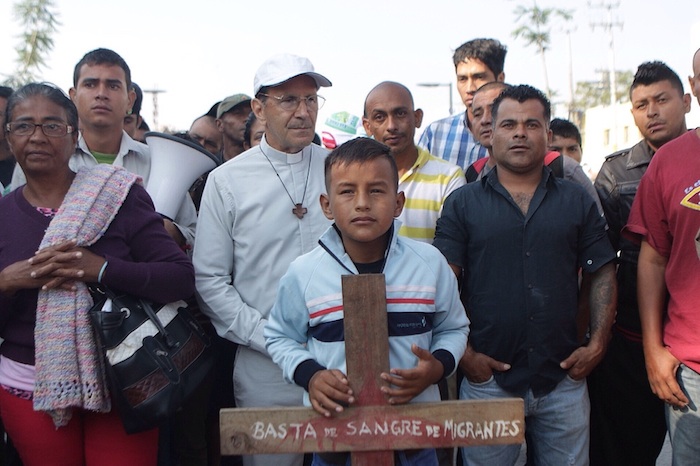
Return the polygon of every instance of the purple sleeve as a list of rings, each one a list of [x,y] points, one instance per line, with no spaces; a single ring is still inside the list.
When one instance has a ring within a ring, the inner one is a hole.
[[[170,302],[191,297],[194,292],[194,271],[191,261],[164,229],[162,218],[155,212],[150,198],[142,186],[134,185],[104,236],[90,250],[101,255],[109,262],[102,281],[108,287],[158,302]]]

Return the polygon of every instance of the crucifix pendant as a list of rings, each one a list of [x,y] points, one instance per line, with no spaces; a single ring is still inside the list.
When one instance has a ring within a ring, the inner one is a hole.
[[[303,207],[301,203],[297,203],[296,202],[295,207],[292,211],[299,219],[302,219],[307,212],[307,208]]]

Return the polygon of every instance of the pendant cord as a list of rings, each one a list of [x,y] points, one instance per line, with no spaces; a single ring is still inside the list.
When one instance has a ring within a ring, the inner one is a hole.
[[[277,176],[284,189],[293,205],[297,207],[297,203],[294,200],[284,182],[283,182],[279,173],[275,168],[273,164],[260,145],[260,150],[263,155],[266,159]],[[303,206],[304,201],[307,190],[310,171],[311,161],[311,155],[309,159],[306,178],[305,182],[303,195],[301,201],[299,205]],[[302,161],[304,154],[302,149]]]

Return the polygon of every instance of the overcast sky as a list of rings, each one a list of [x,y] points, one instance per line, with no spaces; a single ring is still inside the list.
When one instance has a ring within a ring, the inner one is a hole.
[[[425,110],[425,124],[448,114],[448,88],[422,88],[417,83],[454,81],[453,50],[465,41],[478,37],[495,37],[510,48],[506,60],[506,80],[512,84],[527,83],[544,88],[541,61],[535,50],[512,38],[515,21],[513,11],[518,3],[530,4],[524,0],[441,0],[421,1],[355,0],[349,3],[331,0],[283,1],[200,0],[186,3],[160,0],[82,1],[54,0],[62,24],[55,38],[55,46],[41,77],[67,90],[71,85],[73,66],[86,52],[98,47],[109,47],[123,56],[131,67],[133,79],[145,89],[156,88],[167,91],[159,96],[159,123],[175,129],[187,129],[193,119],[207,111],[213,103],[232,93],[252,93],[254,71],[267,57],[283,51],[308,56],[319,71],[333,81],[333,88],[321,91],[328,100],[319,118],[319,125],[328,114],[343,110],[360,115],[365,94],[381,80],[396,80],[412,89],[417,105]],[[616,68],[633,70],[644,61],[658,59],[667,62],[682,78],[687,90],[693,52],[700,46],[700,1],[680,0],[665,3],[651,0],[622,0],[612,19],[624,25],[614,28]],[[601,28],[591,29],[591,24],[607,20],[606,10],[590,8],[586,0],[558,1],[539,0],[539,6],[559,6],[575,10],[571,38],[574,81],[596,79],[595,70],[609,67],[608,34]],[[569,50],[563,24],[553,28],[551,49],[547,56],[550,84],[562,101],[568,98]],[[0,74],[13,72],[19,26],[12,16],[12,0],[0,2]],[[152,103],[147,97],[142,113],[149,123],[152,119]],[[690,126],[700,124],[696,100]],[[454,105],[456,112],[465,110],[455,92]]]

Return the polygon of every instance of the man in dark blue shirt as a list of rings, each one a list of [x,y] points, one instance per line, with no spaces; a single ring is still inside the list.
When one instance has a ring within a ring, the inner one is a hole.
[[[448,198],[438,223],[434,245],[443,252],[456,274],[464,278],[462,298],[471,320],[470,344],[459,365],[466,376],[459,393],[461,399],[486,399],[515,396],[524,398],[528,447],[536,464],[588,464],[589,406],[585,377],[602,358],[605,351],[615,313],[616,289],[613,260],[616,256],[606,236],[605,225],[591,196],[578,185],[555,177],[543,163],[551,137],[549,100],[539,91],[529,86],[516,86],[503,92],[494,102],[492,112],[493,123],[492,148],[498,166],[481,180],[459,189]],[[514,464],[519,454],[519,445],[464,448],[463,456],[467,464]],[[579,267],[590,276],[590,339],[587,345],[579,346],[576,324]]]

